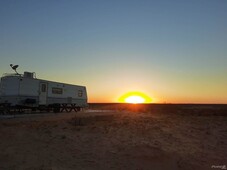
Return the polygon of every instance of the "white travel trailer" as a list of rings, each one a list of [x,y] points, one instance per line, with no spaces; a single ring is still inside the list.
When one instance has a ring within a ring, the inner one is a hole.
[[[68,84],[57,82],[45,80],[35,78],[35,73],[28,72],[24,72],[24,75],[16,73],[17,74],[4,74],[0,82],[0,102],[1,108],[7,109],[9,111],[13,109],[21,109],[28,108],[42,110],[52,110],[55,112],[59,112],[64,110],[69,112],[73,110],[78,111],[82,108],[87,107],[87,96],[86,87],[77,85]]]

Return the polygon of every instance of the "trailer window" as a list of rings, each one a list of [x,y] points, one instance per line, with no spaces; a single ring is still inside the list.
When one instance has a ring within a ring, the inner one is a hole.
[[[82,90],[78,90],[78,97],[82,97],[83,95],[83,91]]]
[[[55,94],[62,94],[63,93],[63,89],[61,88],[57,88],[53,87],[52,89],[52,93]]]
[[[42,84],[41,87],[41,92],[46,92],[46,84]]]

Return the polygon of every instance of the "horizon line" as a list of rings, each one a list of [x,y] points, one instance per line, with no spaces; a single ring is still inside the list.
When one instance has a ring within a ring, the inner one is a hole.
[[[169,104],[176,105],[227,105],[227,103],[129,103],[113,102],[88,102],[88,104],[125,104],[140,105],[153,105],[151,104],[158,105],[171,105]]]

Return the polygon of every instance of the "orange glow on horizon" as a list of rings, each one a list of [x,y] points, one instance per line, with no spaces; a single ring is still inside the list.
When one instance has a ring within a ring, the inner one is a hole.
[[[130,103],[134,104],[141,103],[151,103],[152,99],[148,96],[143,93],[139,92],[130,92],[125,94],[119,98],[119,102],[124,103]]]

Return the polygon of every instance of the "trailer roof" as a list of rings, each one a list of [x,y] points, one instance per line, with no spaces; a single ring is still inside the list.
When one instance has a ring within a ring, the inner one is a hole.
[[[4,77],[13,76],[18,77],[22,77],[23,75],[24,74],[11,73],[5,73],[1,76]]]
[[[31,79],[43,81],[48,82],[59,83],[67,85],[71,85],[76,86],[85,87],[87,86],[80,85],[72,84],[61,82],[54,81],[50,80],[41,79],[35,78],[31,78]],[[0,78],[7,77],[16,77],[27,78],[25,77],[24,76],[23,74],[11,73],[4,73],[2,77]]]

